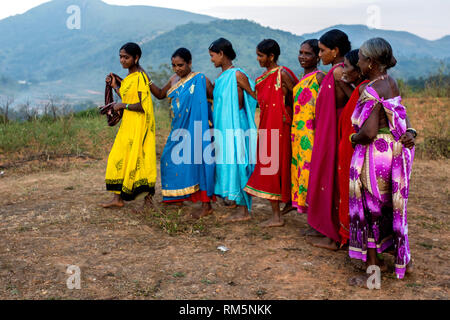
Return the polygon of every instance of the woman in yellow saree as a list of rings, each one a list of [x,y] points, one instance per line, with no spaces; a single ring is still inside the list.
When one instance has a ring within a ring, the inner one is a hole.
[[[124,201],[133,201],[140,193],[148,193],[145,199],[145,204],[151,204],[155,190],[156,174],[155,123],[152,100],[150,92],[151,81],[139,64],[139,60],[142,54],[141,50],[136,43],[127,43],[120,49],[120,62],[123,68],[129,70],[129,74],[118,87],[115,78],[110,75],[106,79],[122,99],[122,103],[116,103],[113,110],[117,111],[123,109],[122,121],[108,159],[105,181],[107,190],[114,193],[113,201],[101,205],[105,208],[124,206]]]

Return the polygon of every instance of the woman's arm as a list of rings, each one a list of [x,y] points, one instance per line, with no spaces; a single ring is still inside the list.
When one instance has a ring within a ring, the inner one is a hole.
[[[120,90],[120,86],[118,83],[118,82],[112,72],[106,77],[105,82],[109,85],[110,85],[119,97],[121,98]]]
[[[169,80],[163,88],[160,88],[153,83],[151,83],[150,88],[151,93],[158,99],[161,100],[165,99],[167,95],[168,90],[171,88],[171,80]]]
[[[236,72],[237,83],[239,87],[243,90],[244,90],[249,94],[256,100],[257,100],[256,92],[253,90],[252,90],[248,79],[246,75],[239,71]]]
[[[205,76],[206,81],[206,85],[207,97],[209,99],[213,99],[213,93],[214,89],[213,85],[209,79]]]
[[[145,112],[142,106],[142,96],[141,92],[138,92],[139,100],[141,102],[139,102],[135,104],[128,104],[128,108],[127,109],[127,104],[123,103],[118,103],[114,105],[114,110],[117,111],[125,109],[136,112],[145,113]]]

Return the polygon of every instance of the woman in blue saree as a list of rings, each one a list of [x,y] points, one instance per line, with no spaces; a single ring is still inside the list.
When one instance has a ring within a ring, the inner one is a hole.
[[[211,129],[212,125],[212,114],[211,105],[207,99],[207,91],[212,97],[212,85],[203,73],[195,73],[191,71],[192,56],[188,49],[180,48],[172,55],[172,66],[177,75],[171,78],[172,87],[167,91],[167,96],[170,100],[174,117],[172,121],[171,130],[161,158],[161,178],[163,199],[163,203],[177,203],[185,201],[202,202],[202,212],[192,212],[192,218],[201,218],[212,213],[211,200],[214,200],[214,160]]]
[[[255,122],[256,96],[254,83],[243,70],[233,66],[232,61],[236,56],[231,44],[228,40],[221,38],[212,43],[208,50],[215,67],[222,67],[222,72],[215,82],[214,91],[214,109],[213,116],[215,129],[214,134],[214,139],[216,155],[215,195],[236,203],[241,209],[225,219],[229,222],[245,221],[250,219],[249,210],[251,210],[251,197],[243,190],[250,176],[253,172],[256,159],[257,128]]]

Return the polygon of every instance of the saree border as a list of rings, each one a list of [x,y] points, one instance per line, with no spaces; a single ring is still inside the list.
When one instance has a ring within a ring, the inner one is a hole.
[[[196,72],[192,74],[185,79],[183,80],[181,79],[168,90],[166,96],[167,96],[177,89],[181,86],[183,85],[192,79],[199,74],[200,74],[200,72]]]
[[[196,184],[196,185],[181,189],[172,190],[162,189],[162,195],[165,197],[176,197],[188,195],[192,194],[200,190],[200,188],[199,184]]]
[[[255,196],[266,199],[273,200],[277,200],[281,201],[282,200],[282,196],[279,194],[275,194],[259,190],[253,188],[247,185],[243,190],[253,196]]]

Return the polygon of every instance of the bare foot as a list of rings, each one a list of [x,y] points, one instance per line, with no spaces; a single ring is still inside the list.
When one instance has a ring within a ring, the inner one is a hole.
[[[284,226],[284,221],[281,217],[278,219],[274,217],[272,217],[272,218],[266,221],[259,224],[260,227],[279,227]]]
[[[125,205],[124,204],[123,200],[119,200],[115,198],[111,202],[104,204],[100,204],[101,207],[106,208],[112,208],[116,207],[117,208],[121,208]]]
[[[407,264],[405,274],[409,275],[413,273],[414,272],[414,268],[412,260],[409,260],[411,261]]]
[[[292,206],[292,203],[290,202],[288,203],[286,203],[286,204],[282,211],[281,212],[282,215],[284,215],[292,211],[296,210],[296,208]]]
[[[231,209],[237,208],[237,205],[235,201],[231,201],[231,200],[224,199],[223,202],[224,206],[225,206]]]
[[[213,210],[210,203],[206,204],[205,203],[202,205],[202,209],[200,212],[196,211],[192,212],[190,215],[192,219],[196,219],[196,220],[210,215],[213,214]]]
[[[339,248],[335,241],[327,237],[322,237],[324,238],[307,238],[307,242],[316,247],[322,248],[334,251],[337,251]]]
[[[247,214],[248,215],[243,215],[240,211],[239,213],[235,213],[230,215],[225,218],[225,222],[230,223],[245,221],[247,221],[251,220],[251,216]]]
[[[320,237],[324,237],[324,235],[314,229],[310,227],[307,229],[305,229],[301,231],[301,235],[304,236]]]

